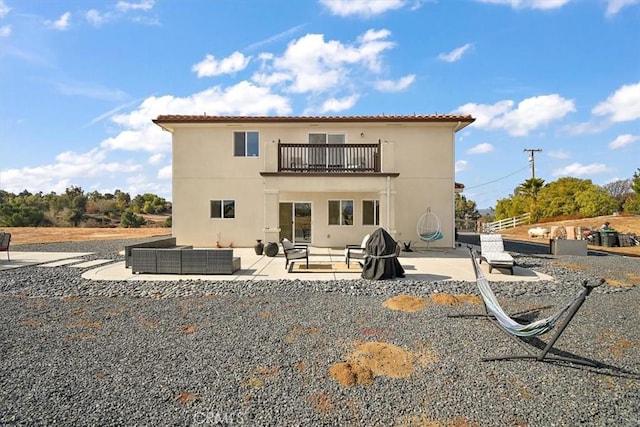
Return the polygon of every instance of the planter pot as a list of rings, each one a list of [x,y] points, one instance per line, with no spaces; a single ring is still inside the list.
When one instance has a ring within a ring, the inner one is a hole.
[[[264,247],[264,254],[269,257],[275,257],[278,253],[279,248],[277,244],[273,242],[268,242]]]
[[[264,245],[261,241],[261,239],[256,239],[257,243],[254,246],[254,248],[256,255],[263,255]]]

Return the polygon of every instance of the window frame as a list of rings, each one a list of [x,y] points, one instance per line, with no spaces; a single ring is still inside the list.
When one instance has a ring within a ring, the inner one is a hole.
[[[362,199],[362,226],[380,226],[380,199]],[[373,224],[365,223],[365,203],[371,202],[373,207]]]
[[[328,210],[328,226],[345,226],[347,227],[354,226],[354,201],[351,199],[330,199],[327,204]],[[339,212],[338,210],[339,215],[338,219],[339,223],[337,224],[331,222],[331,205],[332,201],[333,203],[337,202],[338,204]],[[344,215],[344,211],[347,204],[351,204],[351,223],[346,223],[347,219]]]
[[[209,215],[209,219],[216,220],[231,220],[236,219],[236,203],[235,199],[211,199],[209,206],[210,210]],[[225,208],[226,203],[232,203],[232,212],[233,216],[226,216],[227,214]],[[220,203],[220,209],[218,213],[221,216],[214,216],[214,203]]]
[[[242,131],[238,130],[234,130],[232,133],[233,137],[233,157],[255,158],[260,157],[260,132],[256,130],[246,130]],[[250,141],[249,134],[255,134],[257,139],[256,144],[257,144],[256,149],[257,151],[255,155],[249,153],[249,148]],[[244,141],[243,142],[243,154],[237,154],[236,149],[236,136],[242,134],[243,134]]]

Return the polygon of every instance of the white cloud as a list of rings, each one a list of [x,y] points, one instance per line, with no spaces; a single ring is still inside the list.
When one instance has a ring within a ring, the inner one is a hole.
[[[169,152],[171,148],[171,140],[170,135],[151,122],[158,116],[168,114],[200,115],[204,113],[211,115],[266,115],[270,114],[285,115],[292,113],[288,99],[276,94],[271,93],[268,88],[260,87],[244,80],[235,85],[223,89],[218,86],[213,87],[187,97],[176,97],[168,95],[157,97],[153,96],[147,98],[133,111],[112,116],[111,120],[124,129],[118,134],[103,141],[100,147],[110,150],[145,151],[152,153]]]
[[[165,180],[171,180],[172,178],[172,165],[168,165],[158,170],[157,177],[158,179]]]
[[[116,8],[120,10],[125,12],[131,10],[138,10],[147,11],[153,8],[155,1],[153,0],[142,0],[138,2],[134,2],[120,1],[116,4]]]
[[[599,116],[607,116],[613,122],[622,122],[635,120],[640,118],[640,82],[634,84],[624,85],[607,98],[608,99],[592,109],[592,114]]]
[[[157,177],[152,179],[145,175],[139,174],[140,175],[131,176],[126,180],[129,194],[139,194],[150,193],[159,195],[171,193],[171,182],[163,179],[161,183],[157,181]]]
[[[152,165],[156,165],[158,164],[164,159],[165,155],[164,153],[156,153],[149,157],[148,161],[147,162]]]
[[[6,25],[1,27],[0,28],[0,37],[6,37],[10,36],[12,30],[11,25]]]
[[[385,13],[390,10],[398,9],[402,7],[406,4],[406,0],[378,0],[374,1],[368,0],[321,0],[319,2],[329,9],[334,15],[343,16],[358,15],[364,17],[368,17]]]
[[[4,0],[0,0],[0,18],[2,18],[8,14],[10,12],[11,8],[5,5]]]
[[[455,162],[455,171],[456,173],[459,172],[466,170],[468,167],[468,162],[464,160],[460,160]]]
[[[53,29],[61,31],[67,30],[69,28],[70,24],[71,14],[70,12],[66,12],[57,20],[53,22],[47,21],[48,25]]]
[[[390,36],[389,30],[368,30],[352,44],[346,45],[338,41],[325,41],[323,34],[308,34],[290,43],[282,56],[263,55],[259,58],[263,61],[262,72],[254,76],[255,81],[264,84],[268,82],[275,81],[282,85],[288,84],[285,90],[297,93],[319,93],[334,89],[340,89],[351,83],[348,74],[359,67],[374,74],[382,70],[382,53],[396,45],[386,39]]]
[[[490,152],[494,150],[494,148],[492,144],[488,143],[481,143],[467,150],[467,154],[482,154]]]
[[[556,176],[574,176],[574,177],[587,175],[587,176],[601,173],[610,172],[610,168],[605,165],[600,163],[596,163],[585,165],[576,162],[562,168],[554,170],[553,175]]]
[[[572,0],[476,0],[477,2],[484,3],[492,4],[505,5],[510,6],[515,9],[542,9],[542,10],[559,8],[570,2]]]
[[[611,142],[608,145],[611,150],[619,149],[627,146],[639,140],[640,138],[639,136],[628,134],[624,134],[617,137]]]
[[[492,105],[482,104],[468,103],[459,107],[454,111],[464,114],[471,114],[476,119],[473,126],[483,129],[492,127],[492,122],[495,117],[502,115],[511,110],[514,102],[510,100],[504,100]]]
[[[455,62],[461,59],[464,54],[470,49],[472,45],[468,43],[464,45],[455,49],[448,53],[442,53],[438,55],[439,59],[446,62]]]
[[[218,61],[213,55],[207,54],[204,60],[197,64],[193,65],[192,70],[197,73],[198,77],[210,77],[223,74],[231,74],[245,69],[249,63],[251,57],[246,57],[241,53],[236,51],[228,57]]]
[[[415,80],[415,75],[411,74],[403,77],[396,81],[390,80],[380,80],[375,83],[375,88],[382,92],[399,92],[404,90],[408,88]]]
[[[513,136],[526,136],[532,131],[550,123],[559,120],[569,113],[575,111],[574,101],[566,99],[556,94],[531,97],[523,100],[513,109],[514,102],[510,100],[504,100],[492,105],[469,103],[457,108],[455,112],[466,114],[470,114],[476,118],[474,126],[483,129],[503,129]]]
[[[92,25],[96,27],[99,27],[108,21],[108,15],[101,13],[94,9],[92,9],[87,12],[86,11],[85,17],[88,22]]]
[[[26,167],[19,169],[8,169],[2,171],[2,186],[4,190],[17,193],[25,189],[37,192],[45,188],[58,192],[62,192],[76,179],[97,177],[105,174],[109,175],[133,172],[141,170],[141,166],[131,162],[123,162],[107,161],[105,151],[95,148],[85,153],[77,153],[70,151],[61,153],[56,156],[56,163],[34,167]]]
[[[136,130],[127,129],[122,131],[117,135],[106,139],[100,144],[101,148],[108,150],[140,151],[157,152],[169,152],[171,149],[171,139],[170,135],[151,123],[150,124]]]
[[[566,159],[570,157],[570,153],[563,150],[552,150],[547,153],[548,157],[559,159]]]
[[[616,15],[622,8],[636,4],[640,3],[640,0],[607,0],[606,16],[609,17]]]
[[[356,94],[351,96],[339,99],[333,98],[326,100],[323,104],[320,110],[321,113],[334,112],[338,112],[346,110],[354,106],[357,101],[359,97]]]

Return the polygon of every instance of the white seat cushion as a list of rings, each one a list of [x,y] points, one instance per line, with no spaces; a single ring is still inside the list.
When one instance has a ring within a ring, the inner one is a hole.
[[[286,238],[282,239],[282,245],[285,250],[295,249],[293,248],[295,247],[291,241]]]
[[[282,245],[285,251],[286,256],[288,259],[292,259],[307,258],[307,250],[302,248],[295,248],[295,245],[288,239],[284,238],[282,241]]]
[[[514,261],[513,257],[509,253],[505,252],[483,252],[482,255],[486,260],[490,264],[496,264],[513,265]]]

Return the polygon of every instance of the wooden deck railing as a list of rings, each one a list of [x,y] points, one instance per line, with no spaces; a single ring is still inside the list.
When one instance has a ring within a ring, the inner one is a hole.
[[[381,143],[312,144],[302,143],[282,143],[278,142],[278,172],[302,172],[340,173],[351,172],[357,173],[370,172],[381,172]]]

